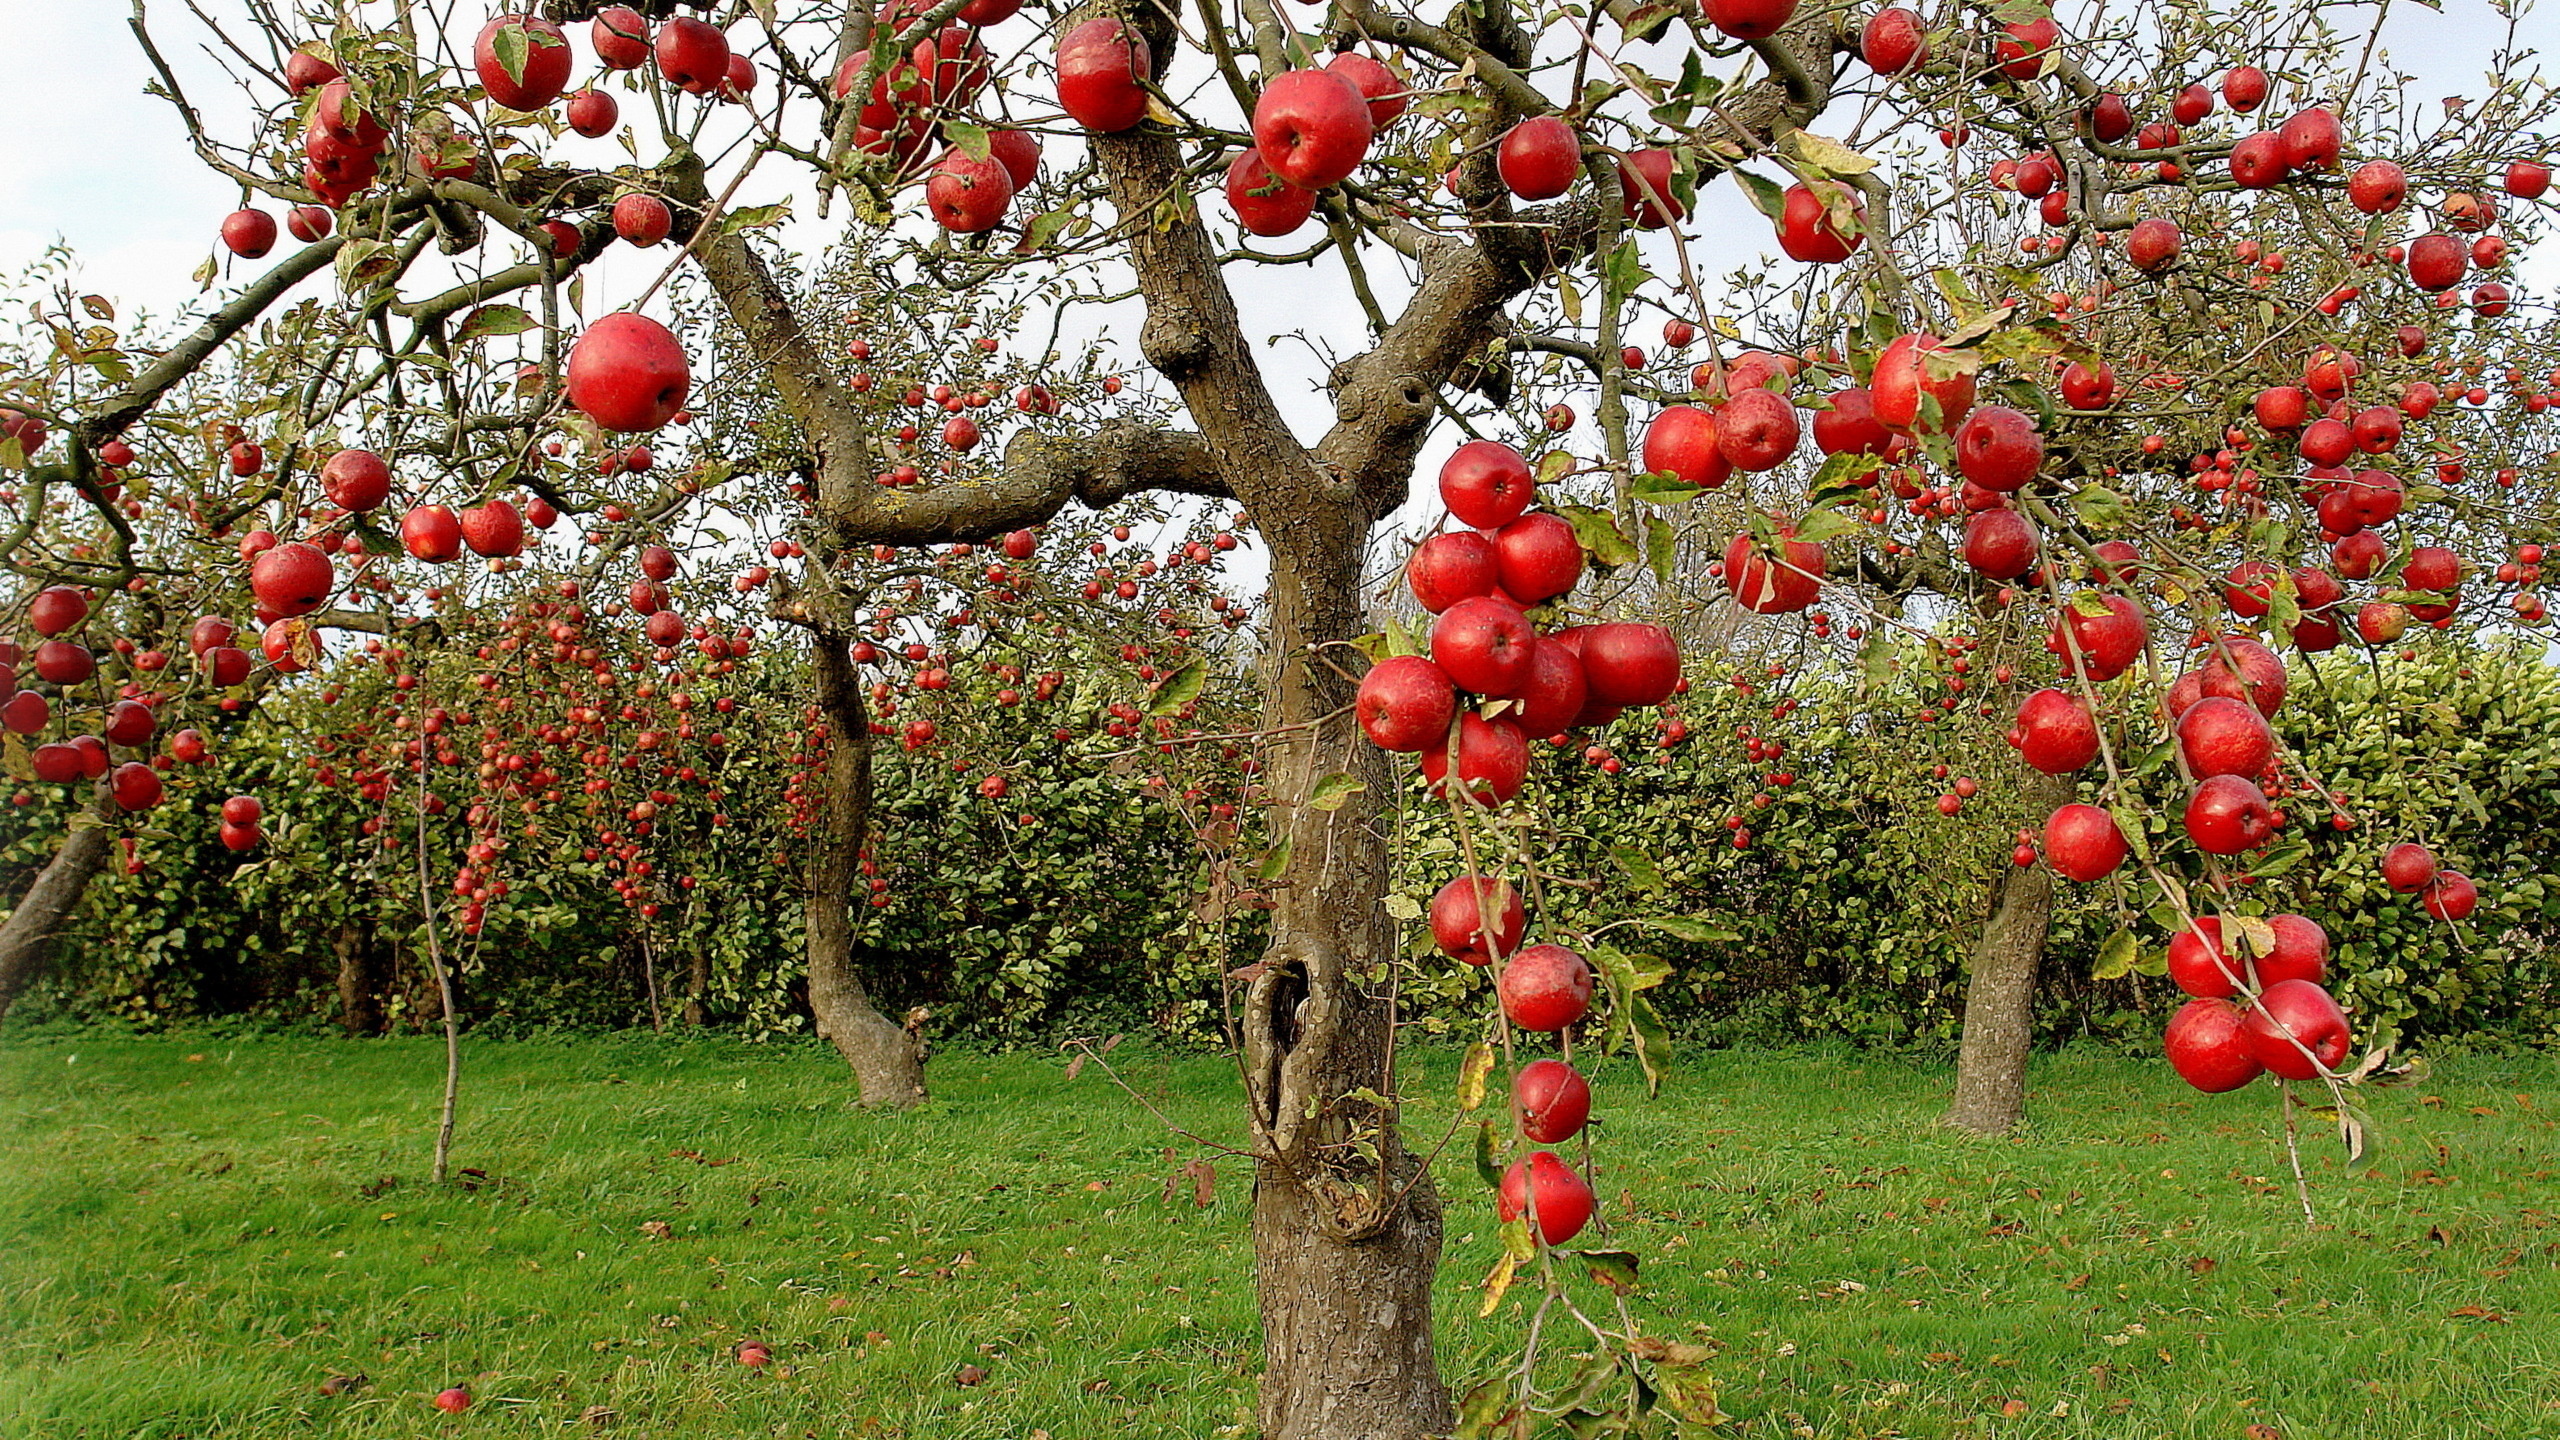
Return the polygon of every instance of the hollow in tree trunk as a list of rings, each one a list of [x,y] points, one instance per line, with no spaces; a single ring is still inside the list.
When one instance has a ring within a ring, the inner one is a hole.
[[[0,1017],[4,1017],[25,988],[41,977],[50,963],[57,937],[78,907],[88,882],[103,868],[113,848],[115,829],[104,812],[111,802],[100,798],[95,809],[81,816],[0,929]]]
[[[2033,1009],[2037,980],[2053,908],[2054,892],[2049,872],[2041,865],[2006,869],[1993,883],[1993,909],[1970,957],[1955,1097],[1945,1120],[1950,1125],[1986,1134],[2004,1133],[2022,1121],[2025,1113],[2025,1074],[2033,1037]],[[2050,808],[2068,802],[2069,787],[2043,776],[2025,788],[2031,803]]]
[[[853,931],[850,902],[859,872],[859,853],[867,827],[871,787],[869,718],[843,635],[820,627],[813,633],[814,675],[818,701],[829,730],[825,763],[819,772],[815,819],[807,840],[803,870],[809,997],[817,1028],[854,1070],[866,1106],[906,1106],[925,1100],[924,1047],[918,1034],[891,1021],[876,1009],[853,965]]]

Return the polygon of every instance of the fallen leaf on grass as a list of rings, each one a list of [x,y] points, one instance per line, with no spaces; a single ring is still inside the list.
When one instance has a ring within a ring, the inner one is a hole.
[[[965,1364],[958,1369],[954,1377],[955,1384],[964,1387],[972,1387],[982,1384],[988,1377],[988,1371],[974,1364]]]
[[[662,1240],[671,1239],[672,1229],[666,1222],[654,1219],[642,1223],[638,1229],[654,1238]]]
[[[2026,1401],[2015,1399],[2003,1399],[1998,1401],[1999,1412],[2006,1418],[2017,1418],[2026,1415],[2030,1408]]]
[[[618,1417],[618,1412],[604,1405],[590,1405],[581,1412],[580,1422],[600,1428],[608,1424]]]
[[[2283,1440],[2281,1432],[2272,1426],[2261,1424],[2250,1424],[2243,1432],[2247,1440]]]
[[[2200,1277],[2208,1274],[2218,1267],[2218,1261],[2210,1257],[2196,1256],[2189,1260],[2188,1267],[2193,1275]]]
[[[2502,1313],[2476,1305],[2467,1305],[2448,1312],[2448,1318],[2479,1319],[2501,1324],[2511,1323],[2509,1317]]]

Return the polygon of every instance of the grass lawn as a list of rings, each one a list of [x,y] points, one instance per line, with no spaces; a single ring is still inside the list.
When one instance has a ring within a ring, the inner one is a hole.
[[[1092,1070],[1070,1084],[1055,1056],[938,1056],[934,1104],[900,1117],[849,1112],[842,1069],[820,1048],[634,1038],[470,1045],[458,1159],[470,1187],[427,1184],[440,1053],[431,1041],[18,1038],[0,1050],[0,1426],[6,1437],[534,1434],[1124,1439],[1249,1435],[1256,1346],[1244,1172],[1223,1158],[1204,1209],[1155,1119]],[[1646,1266],[1636,1312],[1663,1335],[1713,1338],[1724,1404],[1746,1436],[2192,1436],[2236,1440],[2263,1424],[2288,1439],[2560,1436],[2560,1086],[2552,1060],[2464,1060],[2376,1099],[2377,1151],[2350,1171],[2331,1142],[2311,1149],[2322,1229],[2301,1225],[2267,1093],[2198,1098],[2159,1063],[2064,1055],[2038,1065],[2035,1125],[2014,1140],[1974,1141],[1932,1127],[1949,1074],[1888,1059],[1708,1052],[1690,1057],[1660,1100],[1646,1103],[1623,1068],[1599,1070],[1604,1209]],[[1457,1145],[1439,1173],[1453,1200],[1439,1326],[1453,1375],[1517,1344],[1518,1301],[1480,1322],[1472,1291],[1497,1254],[1489,1207]],[[1216,1138],[1240,1131],[1223,1062],[1121,1051],[1120,1073],[1179,1123]],[[1455,1057],[1423,1055],[1418,1132],[1445,1116]],[[465,1416],[438,1415],[425,1397],[460,1382],[480,1398]],[[750,1336],[772,1346],[775,1367],[750,1371],[731,1355]],[[330,1398],[319,1382],[358,1371],[370,1384]]]

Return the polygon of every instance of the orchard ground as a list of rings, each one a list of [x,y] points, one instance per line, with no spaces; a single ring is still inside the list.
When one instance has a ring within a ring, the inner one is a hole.
[[[903,1116],[849,1111],[840,1063],[821,1046],[635,1039],[470,1044],[457,1186],[426,1183],[440,1054],[434,1042],[20,1034],[1,1053],[0,1432],[15,1437],[386,1435],[592,1431],[628,1436],[1197,1437],[1250,1434],[1257,1346],[1244,1168],[1184,1143],[1094,1067],[1071,1081],[1059,1056],[943,1054],[931,1106]],[[2418,1083],[2375,1095],[2376,1151],[2351,1168],[2316,1134],[2305,1147],[2322,1227],[2304,1230],[2267,1090],[2200,1098],[2157,1061],[2072,1052],[2038,1061],[2032,1124],[2010,1140],[1969,1139],[1935,1126],[1950,1083],[1942,1067],[1866,1055],[1728,1052],[1692,1055],[1649,1103],[1626,1063],[1603,1062],[1605,1242],[1641,1256],[1650,1329],[1723,1347],[1714,1371],[1743,1436],[2074,1436],[2517,1436],[2560,1432],[2560,1073],[2552,1056],[2446,1058]],[[1437,1317],[1454,1372],[1515,1355],[1520,1316],[1478,1321],[1475,1287],[1497,1256],[1489,1202],[1460,1145],[1437,1159],[1452,1214]],[[1228,1061],[1119,1049],[1116,1073],[1174,1122],[1215,1139],[1234,1123]],[[1409,1074],[1416,1136],[1441,1133],[1457,1057],[1425,1051]],[[462,1417],[436,1414],[427,1397],[461,1383],[477,1397]],[[746,1339],[772,1348],[764,1370],[733,1358]],[[368,1385],[324,1397],[324,1378],[357,1372]]]

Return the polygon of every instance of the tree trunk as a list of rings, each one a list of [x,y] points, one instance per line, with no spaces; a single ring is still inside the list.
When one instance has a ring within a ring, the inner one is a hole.
[[[1955,1097],[1944,1123],[1985,1134],[1998,1134],[2013,1128],[2024,1118],[2025,1072],[2033,1038],[2033,1006],[2037,979],[2053,907],[2054,891],[2049,872],[2041,864],[2023,869],[2008,867],[1993,883],[1994,908],[1970,957]],[[2066,784],[2039,776],[2024,788],[2031,804],[2049,808],[2068,802],[2069,790]]]
[[[103,811],[108,803],[102,799],[96,808],[79,816],[52,860],[40,872],[5,923],[0,923],[0,1019],[27,986],[40,977],[50,962],[56,938],[80,903],[87,884],[105,866],[117,832]]]
[[[1402,1149],[1395,1111],[1348,1097],[1360,1086],[1394,1097],[1391,994],[1369,977],[1396,962],[1395,925],[1380,903],[1388,879],[1385,802],[1397,780],[1385,758],[1344,714],[1354,687],[1317,648],[1359,634],[1363,620],[1357,585],[1364,525],[1356,508],[1315,519],[1343,527],[1339,536],[1296,534],[1297,544],[1275,545],[1264,720],[1279,735],[1263,756],[1290,852],[1278,888],[1263,972],[1249,988],[1241,1036],[1259,1141],[1254,1232],[1265,1357],[1258,1418],[1265,1440],[1412,1440],[1445,1433],[1453,1417],[1434,1354],[1430,1294],[1443,1240],[1441,1203],[1420,1163]],[[1321,777],[1346,773],[1363,787],[1330,813],[1303,804]],[[1361,1140],[1376,1147],[1374,1163],[1350,1158]]]
[[[925,1100],[924,1049],[920,1036],[879,1014],[854,968],[850,899],[859,874],[859,853],[867,828],[871,790],[869,718],[848,652],[847,637],[826,627],[813,629],[815,686],[830,731],[804,870],[806,934],[810,1002],[820,1036],[831,1042],[855,1072],[865,1106],[906,1106]]]
[[[691,1028],[705,1028],[710,1023],[707,1002],[711,965],[707,946],[697,940],[690,951],[687,988],[683,1016],[685,1024]]]
[[[343,1028],[350,1037],[359,1038],[381,1035],[385,1026],[381,971],[370,924],[351,920],[341,924],[336,941],[338,967],[337,983]]]

